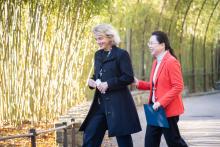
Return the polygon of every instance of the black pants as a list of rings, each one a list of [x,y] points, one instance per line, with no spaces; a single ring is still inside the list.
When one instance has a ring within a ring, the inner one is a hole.
[[[107,124],[104,107],[104,103],[100,103],[102,104],[99,104],[99,107],[96,112],[90,120],[85,130],[83,138],[83,147],[100,147],[104,136],[107,129]],[[118,144],[119,147],[133,147],[133,144],[131,135],[127,135],[123,136],[116,136],[116,137]]]
[[[179,129],[177,123],[179,120],[179,116],[173,116],[175,117],[170,117],[168,118],[168,122],[170,127],[168,128],[164,128],[153,126],[147,125],[147,128],[145,138],[145,147],[159,147],[160,145],[161,138],[162,134],[164,135],[166,142],[168,146],[169,147],[188,147],[186,143],[182,138],[180,134]]]

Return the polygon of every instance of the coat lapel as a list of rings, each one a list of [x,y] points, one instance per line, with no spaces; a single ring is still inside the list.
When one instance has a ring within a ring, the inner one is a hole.
[[[152,83],[154,73],[157,63],[157,61],[155,59],[152,66],[152,68],[150,76],[150,82]]]
[[[95,76],[97,80],[100,71],[104,63],[105,64],[107,62],[108,62],[115,59],[117,56],[117,47],[115,46],[113,46],[110,54],[107,58],[103,61],[102,57],[104,50],[102,49],[98,51],[98,54],[95,60]]]
[[[156,77],[155,84],[156,84],[158,80],[158,76],[159,77],[162,70],[165,64],[167,59],[170,57],[170,53],[168,51],[165,56],[163,58],[160,64]]]
[[[99,50],[97,54],[97,57],[95,59],[95,67],[94,65],[95,69],[95,76],[97,80],[98,78],[98,76],[101,69],[102,61],[102,50]]]
[[[115,46],[113,46],[109,55],[103,62],[104,63],[108,62],[115,59],[117,57],[116,53],[117,47]]]

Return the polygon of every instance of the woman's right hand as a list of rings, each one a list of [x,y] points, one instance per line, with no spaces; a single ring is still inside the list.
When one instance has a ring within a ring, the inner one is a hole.
[[[88,82],[88,86],[93,87],[91,88],[96,88],[96,83],[93,79],[89,79]]]

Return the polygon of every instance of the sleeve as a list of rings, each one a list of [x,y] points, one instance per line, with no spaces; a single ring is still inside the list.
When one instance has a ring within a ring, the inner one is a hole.
[[[119,60],[119,66],[121,74],[119,77],[114,77],[108,80],[107,81],[108,85],[108,89],[111,90],[119,89],[125,87],[130,84],[134,81],[134,77],[133,72],[131,61],[129,55],[127,51],[123,51],[123,52],[120,56],[118,60]]]
[[[95,75],[93,73],[93,75],[90,79],[96,80],[95,79]],[[89,88],[92,89],[96,89],[92,87],[88,85]]]
[[[168,74],[170,79],[171,85],[171,89],[168,91],[167,92],[158,102],[165,108],[174,98],[178,97],[178,95],[180,95],[183,89],[183,87],[184,87],[182,74],[180,64],[177,60],[171,60],[173,61],[168,61],[168,66],[167,64],[168,70]]]
[[[139,80],[137,85],[137,89],[142,90],[150,90],[150,83],[145,81]]]

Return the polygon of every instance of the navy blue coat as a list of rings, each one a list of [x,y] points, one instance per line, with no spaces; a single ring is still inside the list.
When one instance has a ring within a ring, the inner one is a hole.
[[[95,58],[94,75],[93,77],[95,81],[99,74],[102,65],[102,73],[101,81],[103,82],[107,81],[108,85],[108,90],[102,96],[105,102],[105,112],[107,121],[109,137],[126,135],[134,133],[141,131],[141,128],[137,111],[133,99],[129,90],[127,86],[134,81],[133,75],[133,71],[129,55],[126,51],[115,46],[113,47],[110,54],[108,58],[106,58],[102,63],[102,56],[103,50],[98,50],[95,54]],[[96,110],[98,103],[98,93],[97,95],[98,90],[96,89],[91,107],[87,116],[79,130],[84,131],[90,119]]]

